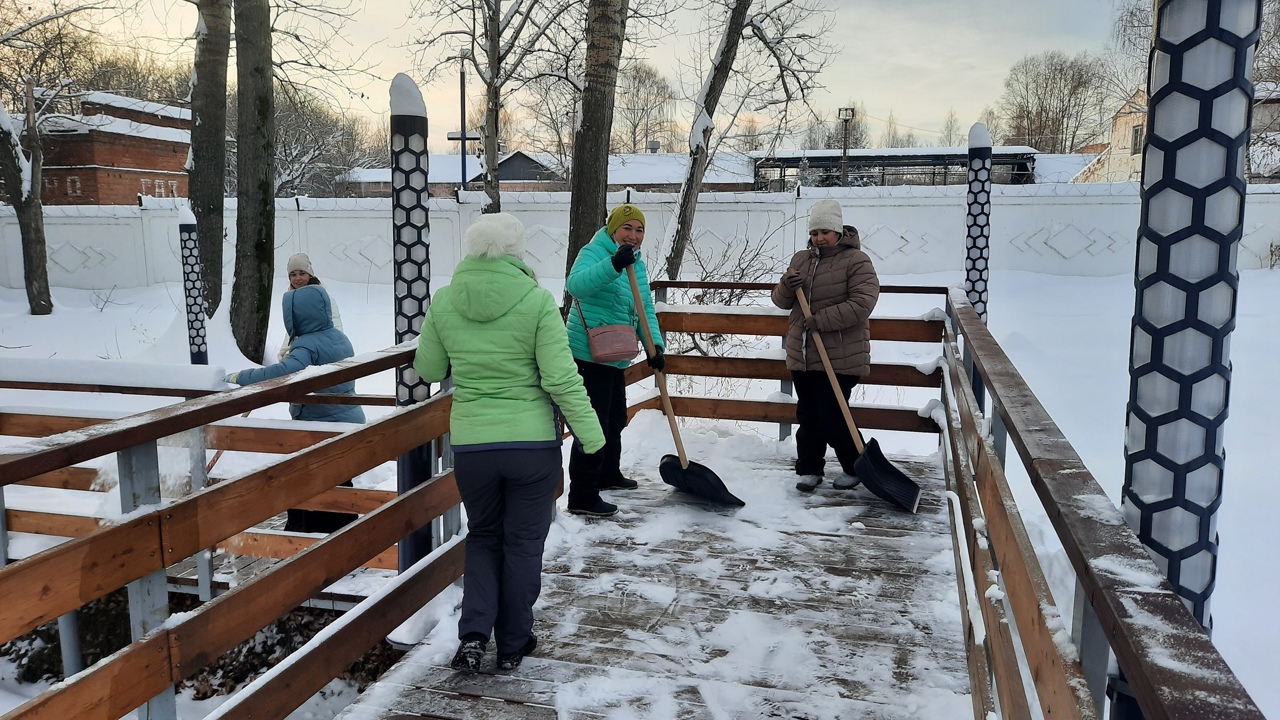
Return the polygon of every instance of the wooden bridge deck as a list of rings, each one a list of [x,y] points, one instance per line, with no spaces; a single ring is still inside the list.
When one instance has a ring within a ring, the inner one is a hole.
[[[671,510],[670,490],[653,477],[619,499],[629,511],[604,522],[618,526],[606,541],[549,547],[535,629],[540,647],[514,674],[496,673],[490,652],[487,673],[454,673],[447,666],[453,643],[418,646],[340,716],[341,720],[408,720],[412,718],[534,718],[618,716],[664,718],[858,718],[961,717],[972,716],[942,472],[931,460],[897,457],[895,463],[918,480],[926,491],[917,516],[898,512],[865,491],[839,492],[826,484],[805,501],[805,510],[849,519],[835,532],[809,532],[785,511],[772,523],[737,518],[730,513],[656,542],[650,528]],[[795,477],[782,466],[761,467],[752,481],[788,483]],[[762,537],[768,542],[742,543],[741,539]]]

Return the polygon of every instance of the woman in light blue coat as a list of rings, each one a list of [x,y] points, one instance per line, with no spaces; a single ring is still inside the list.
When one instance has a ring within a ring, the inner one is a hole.
[[[309,366],[328,364],[354,356],[353,346],[347,336],[333,326],[332,303],[327,291],[321,285],[308,285],[285,292],[282,302],[284,322],[288,335],[294,339],[282,361],[266,367],[246,369],[227,376],[226,382],[243,385],[265,381],[300,371]],[[294,420],[359,423],[366,421],[363,409],[357,405],[291,403],[290,414]],[[351,514],[289,509],[285,530],[299,532],[333,532],[357,517]],[[351,381],[318,391],[319,394],[355,394],[355,382]],[[342,485],[350,486],[350,480]]]

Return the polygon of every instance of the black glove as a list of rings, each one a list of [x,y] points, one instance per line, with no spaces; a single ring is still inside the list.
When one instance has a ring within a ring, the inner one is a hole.
[[[790,270],[783,275],[781,281],[784,286],[793,291],[801,287],[803,283],[803,277],[797,272],[793,270]]]
[[[617,272],[623,272],[626,267],[633,264],[636,261],[635,250],[633,246],[628,244],[622,244],[618,249],[611,259],[612,265]]]
[[[647,363],[655,372],[664,372],[665,364],[665,358],[663,349],[659,346],[655,346],[653,354],[647,358]]]
[[[804,325],[807,330],[812,331],[819,331],[818,325],[818,321],[816,316],[810,315],[804,319]]]

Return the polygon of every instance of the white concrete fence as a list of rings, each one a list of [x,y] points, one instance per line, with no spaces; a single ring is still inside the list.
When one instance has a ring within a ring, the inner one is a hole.
[[[857,226],[880,274],[895,275],[958,270],[963,268],[965,201],[964,186],[856,188],[803,188],[799,197],[791,193],[707,193],[700,197],[694,236],[699,252],[713,264],[726,253],[735,258],[738,246],[757,241],[778,268],[807,241],[807,212],[815,200],[830,197],[842,201],[846,222]],[[1064,275],[1099,276],[1132,273],[1139,214],[1138,186],[1132,183],[995,186],[992,212],[991,269],[1022,270]],[[46,208],[50,281],[53,286],[86,289],[123,288],[181,281],[176,201],[147,199],[143,207],[103,206],[55,206]],[[309,253],[321,279],[389,284],[392,276],[390,199],[278,199],[276,230],[277,267],[282,275],[286,258],[297,251]],[[563,278],[569,207],[568,193],[505,193],[502,207],[522,219],[528,231],[528,260],[540,277]],[[1249,189],[1239,268],[1267,267],[1280,238],[1280,186],[1266,185]],[[448,276],[460,257],[461,233],[487,201],[483,193],[467,192],[461,200],[435,199],[430,203],[433,276]],[[643,251],[655,277],[661,276],[677,200],[676,194],[631,192],[628,198],[646,212],[650,240]],[[19,230],[11,208],[0,206],[0,287],[23,287]],[[227,212],[226,266],[229,274],[234,251],[235,205],[231,200]],[[686,256],[684,276],[699,277],[698,265]],[[610,205],[627,201],[628,192],[610,193]]]

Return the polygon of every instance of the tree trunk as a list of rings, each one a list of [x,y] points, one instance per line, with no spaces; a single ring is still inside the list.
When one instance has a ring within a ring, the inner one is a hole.
[[[271,295],[274,267],[275,112],[274,107],[270,6],[268,0],[235,0],[234,7],[237,49],[238,111],[237,122],[237,196],[238,200],[235,272],[231,304],[231,329],[241,352],[252,361],[259,362],[263,359],[271,307]]]
[[[231,23],[231,0],[198,0],[198,11],[205,31],[197,41],[191,102],[192,107],[191,162],[188,169],[190,203],[197,222],[200,255],[203,271],[203,291],[207,316],[212,316],[220,305],[223,281],[224,215],[224,188],[226,169],[227,74]]]
[[[36,124],[32,83],[27,81],[25,131],[16,139],[12,133],[14,126],[6,111],[1,106],[0,139],[0,177],[3,181],[9,203],[14,207],[20,233],[25,286],[31,315],[49,315],[53,308],[48,277],[46,244],[41,197],[42,180],[41,175],[43,157],[39,132]],[[26,193],[23,180],[24,153],[30,164],[30,193]]]
[[[575,134],[570,182],[571,200],[566,272],[567,277],[579,252],[588,242],[605,221],[607,192],[609,144],[612,128],[617,80],[625,33],[628,0],[590,0],[588,7],[586,60],[581,105],[581,120]],[[566,314],[572,300],[566,290],[561,314]]]
[[[46,244],[42,205],[39,194],[33,190],[32,198],[15,206],[20,231],[24,269],[24,280],[31,314],[39,316],[51,314],[53,307],[48,276]]]
[[[501,55],[500,40],[500,3],[496,1],[486,4],[487,39],[488,78],[485,84],[486,92],[486,107],[483,138],[485,159],[484,189],[489,198],[489,202],[484,209],[484,213],[501,213],[500,182],[498,166],[499,158],[498,130],[502,88],[500,59]]]
[[[690,162],[681,191],[675,233],[666,265],[668,279],[677,279],[690,238],[697,200],[709,160],[708,147],[713,128],[712,122],[722,93],[733,65],[749,12],[753,0],[736,0],[731,11],[710,76],[704,89],[702,107],[698,109],[690,139]],[[701,124],[703,136],[699,139],[694,136]]]

